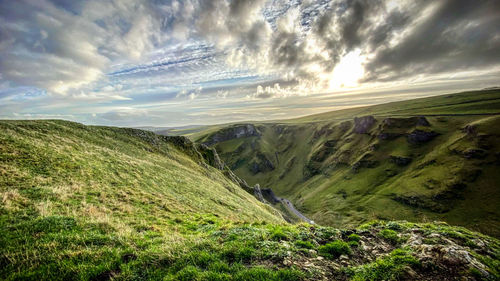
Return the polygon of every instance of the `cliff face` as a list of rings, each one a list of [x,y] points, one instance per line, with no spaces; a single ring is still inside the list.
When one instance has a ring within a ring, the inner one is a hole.
[[[207,137],[202,143],[210,146],[221,142],[228,141],[234,139],[250,137],[255,136],[260,136],[261,134],[254,125],[250,124],[243,124],[237,125],[232,126],[222,129]]]

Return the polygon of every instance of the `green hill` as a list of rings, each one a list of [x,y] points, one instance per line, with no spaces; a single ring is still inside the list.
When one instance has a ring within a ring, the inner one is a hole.
[[[185,138],[165,137],[141,130],[87,126],[65,121],[0,121],[0,226],[1,270],[0,279],[10,272],[29,271],[34,277],[50,273],[56,278],[60,274],[76,274],[81,278],[115,266],[120,257],[130,252],[138,252],[148,256],[149,262],[159,262],[173,249],[182,245],[188,237],[184,233],[194,222],[215,216],[233,222],[268,222],[279,223],[283,220],[273,209],[260,203],[228,178],[219,170],[206,164],[199,149]],[[30,277],[21,272],[18,277],[22,279]]]
[[[315,280],[454,280],[465,276],[469,280],[498,280],[500,276],[500,243],[497,239],[459,227],[450,226],[445,223],[422,223],[375,221],[350,229],[340,229],[324,226],[304,224],[287,224],[276,210],[259,202],[247,191],[253,191],[220,161],[215,150],[194,143],[183,137],[168,137],[133,129],[88,126],[64,121],[0,121],[0,280],[274,280],[278,281]]]
[[[374,219],[405,219],[413,221],[443,220],[455,225],[460,225],[496,236],[500,236],[500,172],[500,89],[455,94],[331,112],[289,120],[270,122],[259,122],[212,127],[190,136],[194,140],[215,147],[222,158],[236,174],[252,185],[258,183],[263,187],[271,188],[277,195],[289,198],[302,213],[320,224],[341,227],[351,226]]]

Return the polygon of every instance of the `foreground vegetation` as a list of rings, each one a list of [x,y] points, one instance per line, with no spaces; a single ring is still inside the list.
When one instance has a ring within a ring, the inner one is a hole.
[[[265,280],[435,280],[452,280],[467,276],[474,280],[498,280],[500,276],[500,242],[492,238],[441,223],[417,224],[402,222],[371,222],[351,231],[310,225],[290,225],[228,221],[211,214],[197,214],[186,218],[169,221],[168,226],[146,230],[125,236],[99,225],[85,224],[72,217],[50,216],[31,221],[10,221],[8,227],[4,226],[0,240],[2,249],[0,277],[4,280]],[[164,232],[175,232],[183,238],[173,242]],[[385,236],[386,230],[396,233],[397,240]]]
[[[237,175],[245,179],[251,185],[259,183],[262,188],[272,188],[275,193],[290,200],[307,217],[321,224],[339,227],[355,226],[373,219],[396,220],[404,219],[423,222],[437,220],[463,226],[495,236],[500,237],[500,198],[499,194],[500,166],[500,89],[455,94],[331,112],[291,120],[238,124],[210,127],[203,131],[190,135],[192,139],[215,147],[221,157]]]

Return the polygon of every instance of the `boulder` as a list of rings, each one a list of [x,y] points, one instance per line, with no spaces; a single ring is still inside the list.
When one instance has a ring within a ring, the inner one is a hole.
[[[376,119],[372,116],[364,116],[362,117],[355,117],[354,120],[354,130],[353,128],[354,133],[359,134],[367,134],[376,122]]]
[[[432,140],[439,135],[439,134],[433,131],[427,131],[416,129],[407,135],[407,141],[411,144],[420,144],[428,142]]]

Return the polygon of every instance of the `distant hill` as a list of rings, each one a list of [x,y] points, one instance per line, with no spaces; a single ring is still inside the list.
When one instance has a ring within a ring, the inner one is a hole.
[[[500,89],[465,92],[359,108],[336,111],[289,120],[236,124],[225,126],[213,126],[189,136],[196,141],[215,147],[222,158],[236,174],[252,185],[259,183],[262,188],[271,188],[277,195],[289,198],[301,212],[320,224],[341,227],[351,226],[374,219],[405,219],[413,221],[443,220],[456,225],[461,225],[496,236],[500,236],[500,139]]]
[[[169,127],[156,127],[152,126],[138,127],[133,127],[136,129],[151,131],[161,135],[170,136],[178,136],[187,135],[199,132],[203,130],[209,126],[203,125],[185,125],[187,126]]]

